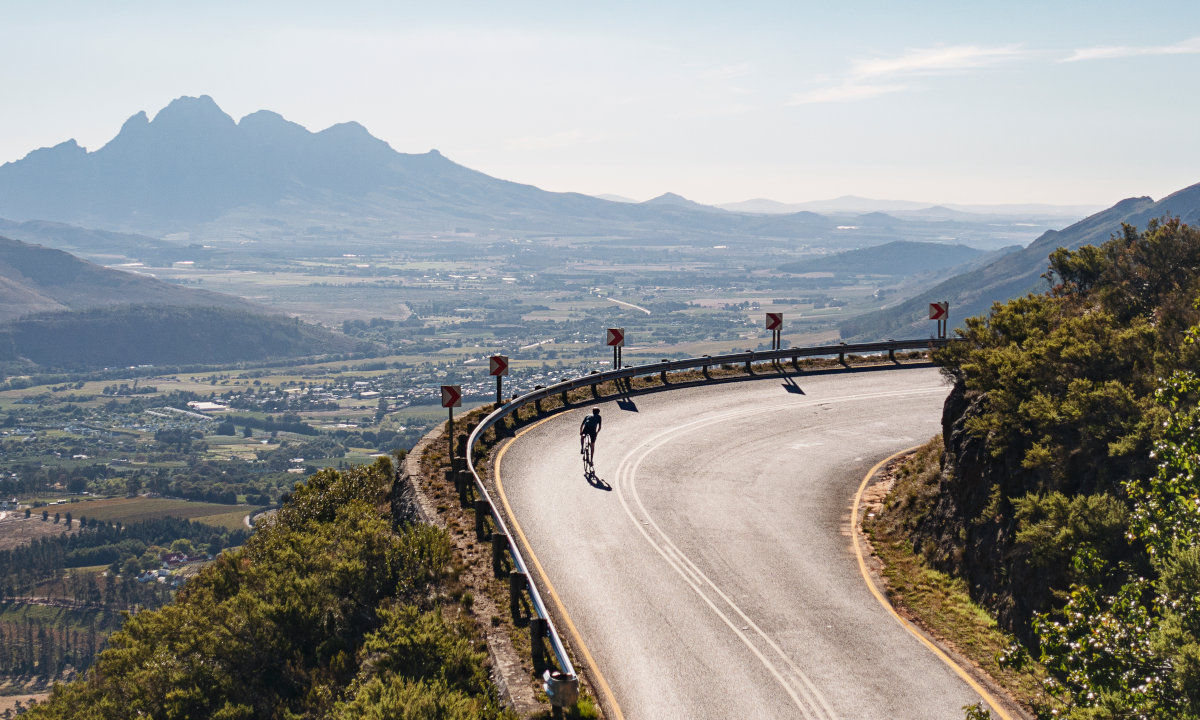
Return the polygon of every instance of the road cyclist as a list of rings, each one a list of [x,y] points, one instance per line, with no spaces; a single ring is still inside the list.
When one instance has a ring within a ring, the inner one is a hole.
[[[581,423],[579,432],[580,436],[580,444],[586,472],[591,474],[594,470],[593,462],[596,439],[603,423],[599,407],[594,407],[589,415],[585,416]]]

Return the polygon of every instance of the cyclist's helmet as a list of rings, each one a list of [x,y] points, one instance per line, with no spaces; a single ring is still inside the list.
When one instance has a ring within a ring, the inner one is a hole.
[[[595,415],[600,415],[600,408],[598,407],[593,407],[592,410],[592,414]]]

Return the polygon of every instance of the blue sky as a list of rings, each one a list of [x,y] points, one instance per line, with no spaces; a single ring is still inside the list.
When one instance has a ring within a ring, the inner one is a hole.
[[[402,152],[438,149],[452,159],[493,175],[557,190],[621,194],[641,200],[670,190],[705,203],[760,197],[799,202],[847,194],[944,202],[1040,202],[1106,205],[1132,194],[1158,196],[1200,181],[1200,2],[871,2],[627,3],[443,2],[244,3],[118,2],[3,2],[0,8],[0,163],[72,137],[94,150],[111,138],[126,118],[141,109],[153,114],[176,96],[209,94],[235,118],[266,107],[314,130],[355,119]]]

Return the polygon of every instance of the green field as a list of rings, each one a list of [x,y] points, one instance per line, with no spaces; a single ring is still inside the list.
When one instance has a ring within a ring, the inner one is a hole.
[[[128,523],[170,516],[194,520],[211,525],[233,529],[243,527],[241,518],[255,510],[254,506],[198,502],[172,498],[139,497],[112,498],[79,502],[57,507],[63,511],[70,510],[75,517],[82,516],[103,521]]]

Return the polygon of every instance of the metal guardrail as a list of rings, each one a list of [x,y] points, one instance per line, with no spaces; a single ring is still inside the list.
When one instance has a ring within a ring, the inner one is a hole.
[[[951,341],[944,339],[923,339],[791,348],[767,351],[757,351],[660,362],[594,373],[530,391],[497,408],[476,425],[467,439],[465,451],[467,469],[473,478],[480,498],[476,513],[485,508],[495,524],[497,532],[492,535],[494,551],[498,540],[505,543],[515,569],[513,575],[524,579],[522,588],[515,582],[511,586],[514,597],[523,588],[528,592],[533,612],[531,623],[535,620],[540,623],[540,632],[548,639],[561,672],[553,676],[547,670],[546,681],[548,694],[556,705],[572,704],[577,691],[578,677],[566,649],[516,542],[475,467],[473,450],[481,435],[502,420],[527,405],[554,396],[565,397],[572,390],[641,376],[658,374],[665,382],[666,373],[701,368],[705,373],[712,366],[744,364],[748,370],[756,363],[790,360],[798,371],[800,358],[837,357],[844,362],[846,355],[887,354],[893,361],[898,350],[931,350],[945,346]],[[477,514],[477,529],[482,520]]]

